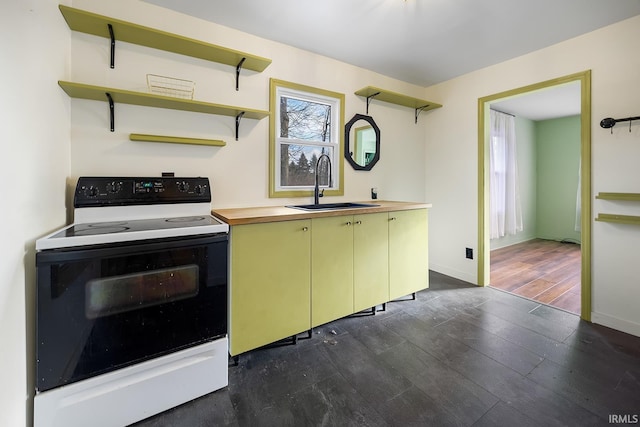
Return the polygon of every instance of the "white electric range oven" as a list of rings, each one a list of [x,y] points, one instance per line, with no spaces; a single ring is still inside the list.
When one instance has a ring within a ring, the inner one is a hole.
[[[228,382],[227,307],[227,267],[228,225],[211,216],[211,190],[208,178],[163,177],[79,177],[74,196],[74,223],[36,241],[37,288],[36,293],[36,395],[34,403],[34,426],[76,426],[127,425],[226,386]]]

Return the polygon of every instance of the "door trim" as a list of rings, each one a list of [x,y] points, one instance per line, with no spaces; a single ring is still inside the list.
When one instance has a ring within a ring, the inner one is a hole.
[[[591,322],[591,220],[592,214],[591,191],[591,69],[581,72],[483,97],[478,99],[478,261],[477,282],[479,286],[485,286],[489,284],[490,271],[489,242],[489,223],[488,219],[489,203],[489,177],[487,171],[489,162],[488,139],[489,127],[487,123],[489,115],[489,103],[496,100],[516,96],[546,88],[573,82],[580,82],[581,88],[581,239],[581,319]]]

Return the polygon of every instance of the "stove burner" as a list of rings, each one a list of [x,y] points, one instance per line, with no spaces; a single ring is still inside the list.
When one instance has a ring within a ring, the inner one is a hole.
[[[127,222],[126,221],[122,221],[120,222],[108,222],[92,223],[86,224],[87,227],[96,228],[105,228],[122,227],[126,226]]]
[[[105,226],[101,227],[88,228],[80,230],[75,230],[74,234],[75,236],[94,235],[98,233],[101,234],[109,234],[123,232],[129,230],[130,228],[125,226],[117,227],[118,226],[110,227]]]
[[[196,216],[191,216],[193,217],[185,217],[169,218],[164,220],[167,222],[190,222],[203,221],[205,218],[201,216],[200,217]]]

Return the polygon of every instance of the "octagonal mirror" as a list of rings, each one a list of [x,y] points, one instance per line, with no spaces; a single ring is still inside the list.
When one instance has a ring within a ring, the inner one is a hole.
[[[380,131],[372,116],[357,114],[345,125],[345,157],[355,170],[363,170],[367,171],[372,169],[379,159],[380,155]]]

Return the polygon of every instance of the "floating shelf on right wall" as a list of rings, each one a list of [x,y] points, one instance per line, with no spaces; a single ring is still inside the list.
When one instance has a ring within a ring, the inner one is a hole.
[[[640,225],[640,216],[613,214],[600,213],[595,219],[596,221],[605,222],[627,224]],[[609,192],[600,192],[596,195],[596,199],[620,201],[640,201],[640,193],[631,193]]]
[[[600,213],[595,219],[596,221],[605,222],[625,224],[640,225],[640,216],[623,215]]]
[[[367,99],[367,115],[368,113],[369,104],[371,99],[375,99],[394,104],[413,108],[415,112],[415,122],[417,123],[418,114],[422,111],[426,111],[442,107],[442,105],[434,102],[409,96],[394,92],[371,86],[367,86],[355,92],[356,95],[364,97]]]
[[[596,195],[596,199],[610,200],[629,201],[640,201],[640,193],[630,193],[608,192],[600,192]]]

